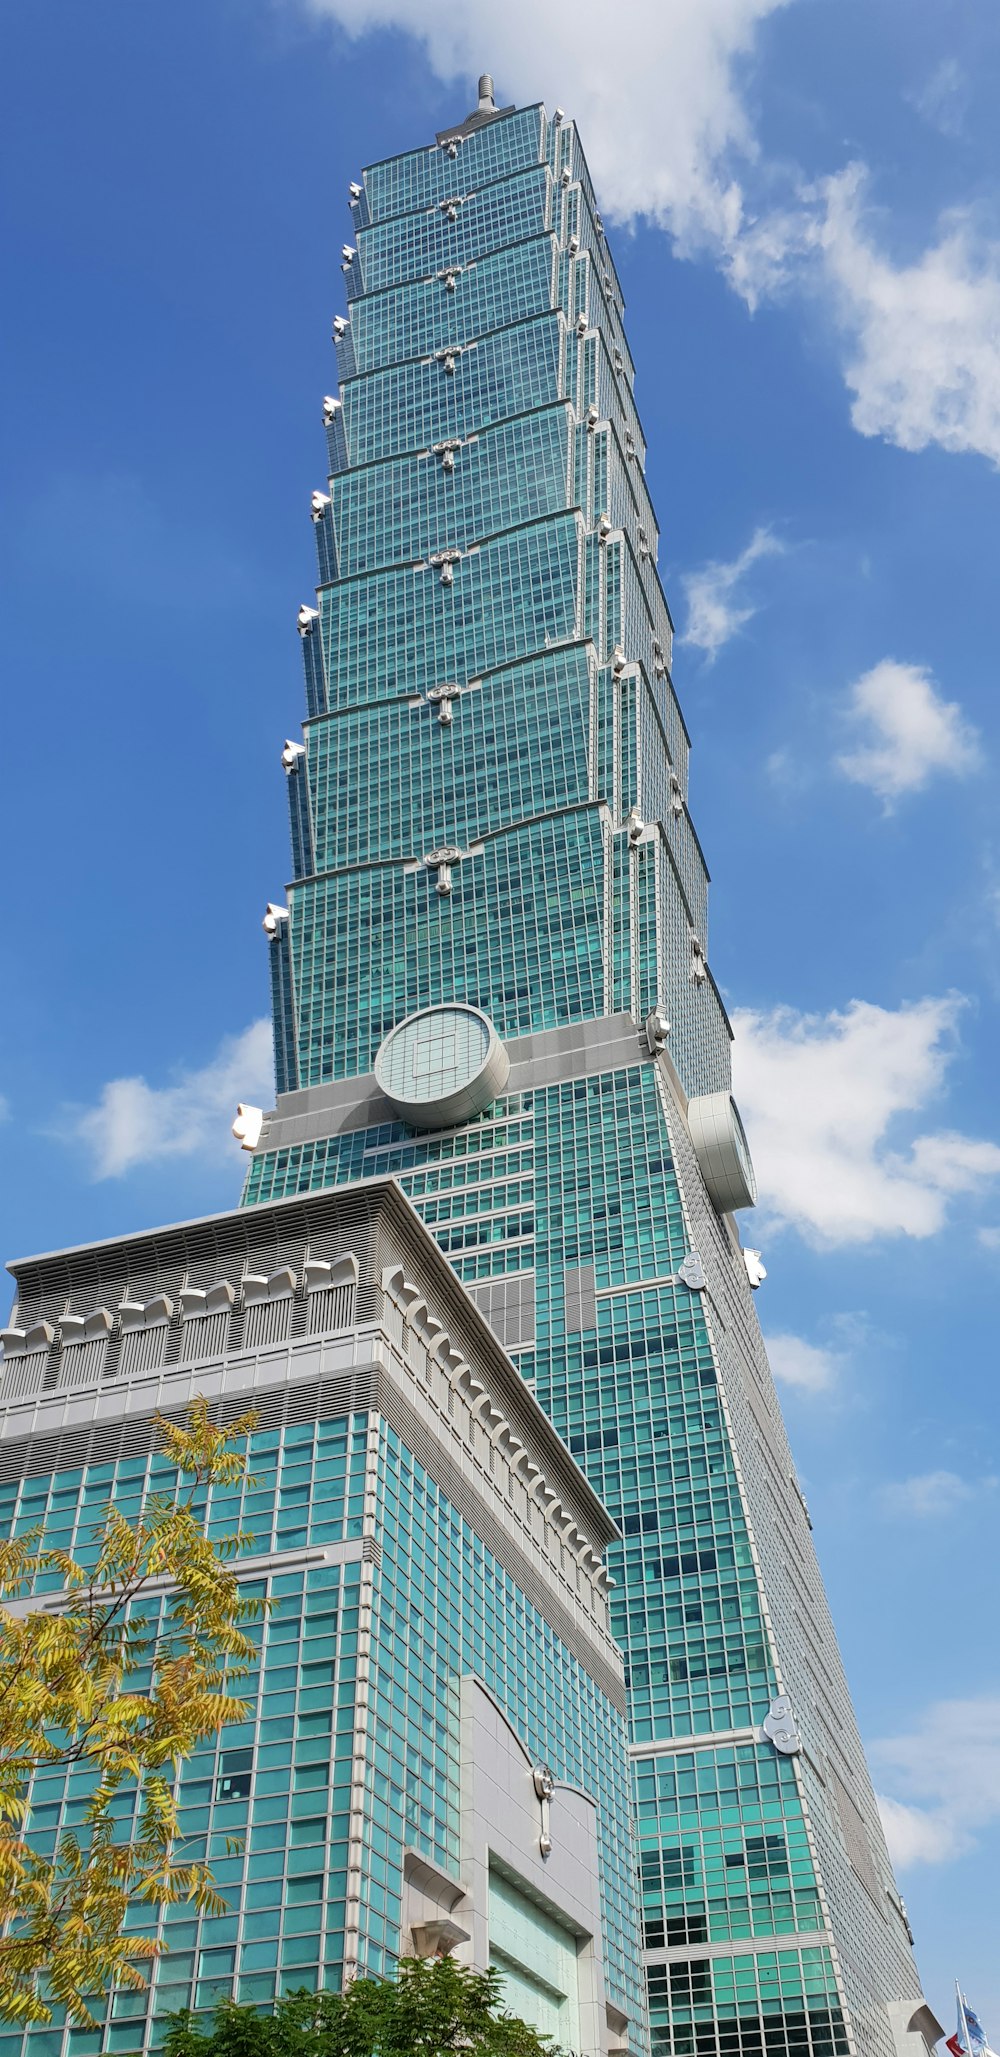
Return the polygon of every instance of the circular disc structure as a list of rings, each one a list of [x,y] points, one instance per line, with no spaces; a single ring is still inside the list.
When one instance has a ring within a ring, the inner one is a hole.
[[[689,1102],[687,1112],[688,1126],[702,1173],[711,1199],[719,1212],[728,1212],[754,1205],[757,1197],[756,1181],[746,1137],[736,1103],[727,1091],[693,1097]]]
[[[462,1123],[488,1108],[505,1086],[511,1069],[507,1053],[487,1015],[468,1005],[454,1004],[433,1006],[413,1014],[392,1029],[379,1048],[374,1067],[376,1082],[385,1097],[408,1124],[423,1129]]]

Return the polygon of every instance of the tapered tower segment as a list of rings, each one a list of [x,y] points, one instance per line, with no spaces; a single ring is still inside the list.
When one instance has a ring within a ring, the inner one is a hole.
[[[279,1099],[258,1140],[244,1196],[249,1205],[389,1171],[399,1178],[619,1524],[613,1628],[626,1653],[652,2031],[658,2052],[915,2054],[938,2032],[921,1991],[752,1298],[760,1271],[735,1222],[755,1196],[749,1155],[730,1092],[730,1027],[707,957],[707,873],[688,807],[689,737],[672,686],[672,641],[619,283],[574,123],[539,107],[497,110],[485,79],[477,113],[429,146],[374,164],[352,191],[353,240],[343,251],[348,311],[334,322],[340,392],[326,400],[329,483],[312,497],[321,571],[317,602],[300,613],[309,708],[302,743],[285,746],[295,871],[284,906],[268,910]]]

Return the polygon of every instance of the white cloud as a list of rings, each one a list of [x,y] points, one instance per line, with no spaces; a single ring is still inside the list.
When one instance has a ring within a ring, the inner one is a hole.
[[[909,1734],[878,1740],[870,1745],[869,1754],[892,1793],[878,1801],[890,1849],[896,1866],[948,1861],[974,1847],[977,1835],[1000,1818],[1000,1698],[993,1696],[935,1702],[927,1711],[920,1726]]]
[[[777,1382],[811,1392],[828,1390],[834,1382],[842,1362],[836,1353],[812,1344],[792,1333],[778,1333],[765,1336],[765,1345],[772,1373]]]
[[[941,1469],[887,1484],[880,1489],[879,1498],[883,1510],[888,1514],[905,1518],[938,1519],[954,1513],[958,1508],[979,1497],[982,1492],[994,1489],[998,1481],[989,1477],[971,1480],[949,1470]]]
[[[820,304],[825,324],[839,336],[845,382],[852,395],[851,420],[858,432],[915,452],[936,445],[950,452],[973,452],[1000,463],[1000,248],[979,230],[971,209],[953,208],[939,219],[936,234],[915,257],[895,257],[874,234],[867,204],[869,169],[856,161],[834,176],[809,184],[800,179],[788,201],[753,218],[746,211],[730,240],[715,253],[733,286],[752,308],[767,297],[805,295]]]
[[[968,76],[956,57],[952,55],[941,60],[919,90],[907,96],[914,107],[930,125],[950,139],[961,134],[970,96]]]
[[[758,527],[745,549],[732,562],[713,561],[683,578],[688,611],[687,625],[683,640],[706,651],[711,662],[717,653],[757,611],[757,607],[740,594],[748,571],[762,558],[783,554],[784,546],[767,527]]]
[[[493,68],[501,98],[563,104],[578,120],[606,215],[622,222],[644,217],[670,231],[681,255],[708,254],[749,302],[783,291],[821,299],[825,324],[839,333],[855,428],[915,451],[935,443],[950,451],[977,451],[1000,463],[1000,266],[995,248],[978,234],[970,211],[954,210],[942,220],[937,237],[914,259],[898,259],[877,243],[866,217],[867,168],[857,163],[818,181],[763,157],[744,98],[762,25],[794,0],[632,0],[612,18],[602,0],[512,0],[501,10],[483,0],[429,12],[421,0],[284,0],[315,19],[335,21],[352,36],[391,27],[420,40],[438,77],[455,88],[456,116],[471,107],[470,86],[485,61]],[[927,104],[948,105],[956,81],[944,69]]]
[[[902,1234],[923,1239],[944,1226],[949,1196],[974,1190],[1000,1174],[1000,1148],[995,1143],[948,1132],[915,1135],[903,1149],[898,1134],[903,1116],[918,1114],[942,1088],[962,1001],[954,996],[905,1004],[894,1010],[855,1000],[841,1013],[805,1016],[789,1008],[737,1012],[734,1068],[737,1090],[758,1168],[763,1212],[774,1227],[795,1226],[814,1246],[832,1248]]]
[[[967,1850],[968,1840],[945,1815],[905,1804],[879,1793],[877,1799],[883,1827],[894,1867],[899,1873],[918,1863],[945,1863]]]
[[[143,1077],[118,1078],[107,1083],[93,1108],[73,1111],[60,1130],[85,1144],[91,1155],[94,1178],[120,1176],[139,1164],[204,1152],[237,1151],[229,1132],[238,1100],[269,1105],[274,1091],[271,1023],[262,1018],[237,1035],[225,1038],[213,1060],[201,1069],[183,1072],[171,1084],[152,1088]]]
[[[1000,248],[978,234],[969,211],[954,210],[941,220],[939,236],[914,261],[897,263],[875,245],[864,220],[865,169],[853,164],[822,187],[823,213],[816,226],[816,248],[850,349],[843,376],[854,397],[851,420],[862,435],[882,437],[911,452],[936,444],[951,452],[978,452],[1000,465]]]
[[[601,0],[511,0],[502,8],[471,0],[452,8],[428,9],[422,0],[295,0],[307,13],[337,21],[351,36],[390,26],[407,31],[422,41],[437,77],[456,86],[456,120],[475,106],[468,90],[484,67],[493,71],[500,101],[560,103],[578,120],[605,212],[624,220],[644,213],[671,230],[683,249],[707,243],[726,248],[739,229],[743,197],[733,167],[756,156],[756,142],[740,93],[740,72],[752,55],[757,26],[792,0],[631,0],[612,17]]]
[[[848,723],[864,732],[858,747],[837,757],[837,766],[849,779],[866,786],[887,803],[925,786],[936,771],[962,776],[976,769],[981,760],[977,737],[964,720],[958,706],[941,698],[927,669],[885,658],[854,682],[847,697],[846,716]]]
[[[1000,1251],[1000,1226],[983,1226],[978,1231],[978,1240],[981,1246],[992,1251]]]
[[[971,209],[954,208],[941,217],[934,237],[915,257],[897,258],[874,235],[867,200],[869,174],[866,165],[852,162],[834,177],[799,186],[785,205],[744,220],[720,259],[734,287],[753,306],[767,297],[800,293],[816,299],[842,340],[844,379],[853,396],[850,419],[860,433],[914,452],[936,445],[950,452],[975,452],[1000,465],[1000,246],[979,231]]]
[[[959,1193],[972,1190],[996,1177],[1000,1164],[997,1146],[987,1140],[968,1137],[956,1132],[946,1131],[918,1137],[912,1144],[908,1170],[920,1181],[925,1181],[943,1193]]]

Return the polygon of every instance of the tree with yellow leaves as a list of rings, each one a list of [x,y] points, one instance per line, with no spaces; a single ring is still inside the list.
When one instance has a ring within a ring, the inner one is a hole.
[[[46,1549],[39,1529],[0,1544],[0,2015],[26,2023],[50,2021],[58,2007],[79,2024],[94,2025],[89,2002],[118,1985],[140,1990],[147,1982],[144,1969],[163,1947],[153,1936],[123,1935],[126,1913],[138,1902],[154,1910],[183,1897],[207,1913],[225,1911],[206,1863],[186,1861],[179,1845],[175,1785],[178,1766],[206,1737],[247,1717],[247,1702],[238,1692],[258,1654],[248,1627],[268,1603],[241,1593],[233,1559],[253,1539],[241,1532],[210,1542],[195,1508],[198,1497],[212,1483],[230,1487],[246,1474],[245,1440],[257,1424],[252,1411],[220,1430],[201,1399],[190,1408],[186,1427],[157,1418],[162,1447],[179,1472],[176,1491],[150,1497],[133,1527],[109,1504],[98,1531],[96,1563],[86,1570],[64,1551]],[[64,1831],[51,1858],[31,1846],[29,1801],[35,1771],[63,1765],[93,1772],[93,1787],[80,1829]],[[60,1573],[64,1589],[43,1604],[25,1598],[40,1573]],[[137,1795],[137,1826],[130,1840],[118,1840],[120,1795]],[[167,1591],[163,1626],[153,1635],[142,1610],[144,1598]]]

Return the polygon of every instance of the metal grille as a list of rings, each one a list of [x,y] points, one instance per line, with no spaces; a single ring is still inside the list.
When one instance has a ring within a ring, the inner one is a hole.
[[[310,1294],[308,1305],[308,1333],[313,1334],[348,1329],[354,1325],[356,1289],[353,1280],[343,1285],[321,1288]]]
[[[129,1329],[123,1333],[118,1366],[118,1376],[134,1375],[160,1366],[164,1360],[167,1331],[167,1324],[159,1323],[148,1328]]]
[[[471,1289],[473,1297],[501,1342],[508,1349],[522,1348],[535,1340],[535,1281],[533,1272],[523,1272],[488,1281]]]
[[[184,1321],[182,1326],[180,1348],[180,1363],[195,1362],[225,1353],[229,1317],[226,1309],[218,1312],[194,1317]]]
[[[299,1210],[259,1207],[216,1218],[173,1225],[147,1235],[26,1262],[17,1266],[19,1326],[26,1328],[41,1318],[59,1324],[68,1304],[83,1314],[100,1305],[111,1308],[127,1298],[144,1303],[161,1292],[176,1302],[185,1286],[207,1291],[227,1278],[235,1286],[247,1272],[268,1275],[285,1264],[300,1276],[306,1252],[335,1263],[348,1247],[358,1255],[361,1273],[358,1302],[360,1320],[374,1320],[379,1306],[371,1248],[374,1211],[370,1200],[349,1192],[325,1192],[305,1197]]]
[[[596,1329],[597,1321],[595,1290],[595,1269],[592,1264],[579,1267],[567,1267],[564,1274],[565,1306],[565,1322],[567,1334],[579,1334],[592,1329]]]
[[[880,1905],[881,1893],[876,1874],[866,1827],[862,1814],[838,1772],[830,1765],[829,1770],[845,1845],[852,1867],[876,1905]]]
[[[160,1443],[157,1419],[152,1413],[60,1433],[0,1442],[0,1483],[144,1455]],[[378,1404],[379,1381],[370,1366],[357,1372],[304,1385],[284,1385],[253,1393],[252,1400],[261,1431],[278,1429],[287,1424],[333,1418],[366,1411]],[[242,1394],[209,1404],[212,1421],[225,1425],[246,1411],[247,1395]],[[183,1425],[188,1420],[186,1407],[162,1409],[163,1419]]]
[[[0,1403],[6,1403],[37,1392],[42,1386],[48,1355],[47,1348],[5,1358],[0,1369]]]
[[[246,1309],[244,1348],[250,1350],[285,1340],[289,1332],[292,1303],[291,1298],[286,1296],[280,1299],[253,1302]]]
[[[107,1336],[70,1343],[64,1347],[60,1362],[58,1382],[60,1387],[81,1385],[97,1381],[102,1376],[107,1349]]]

